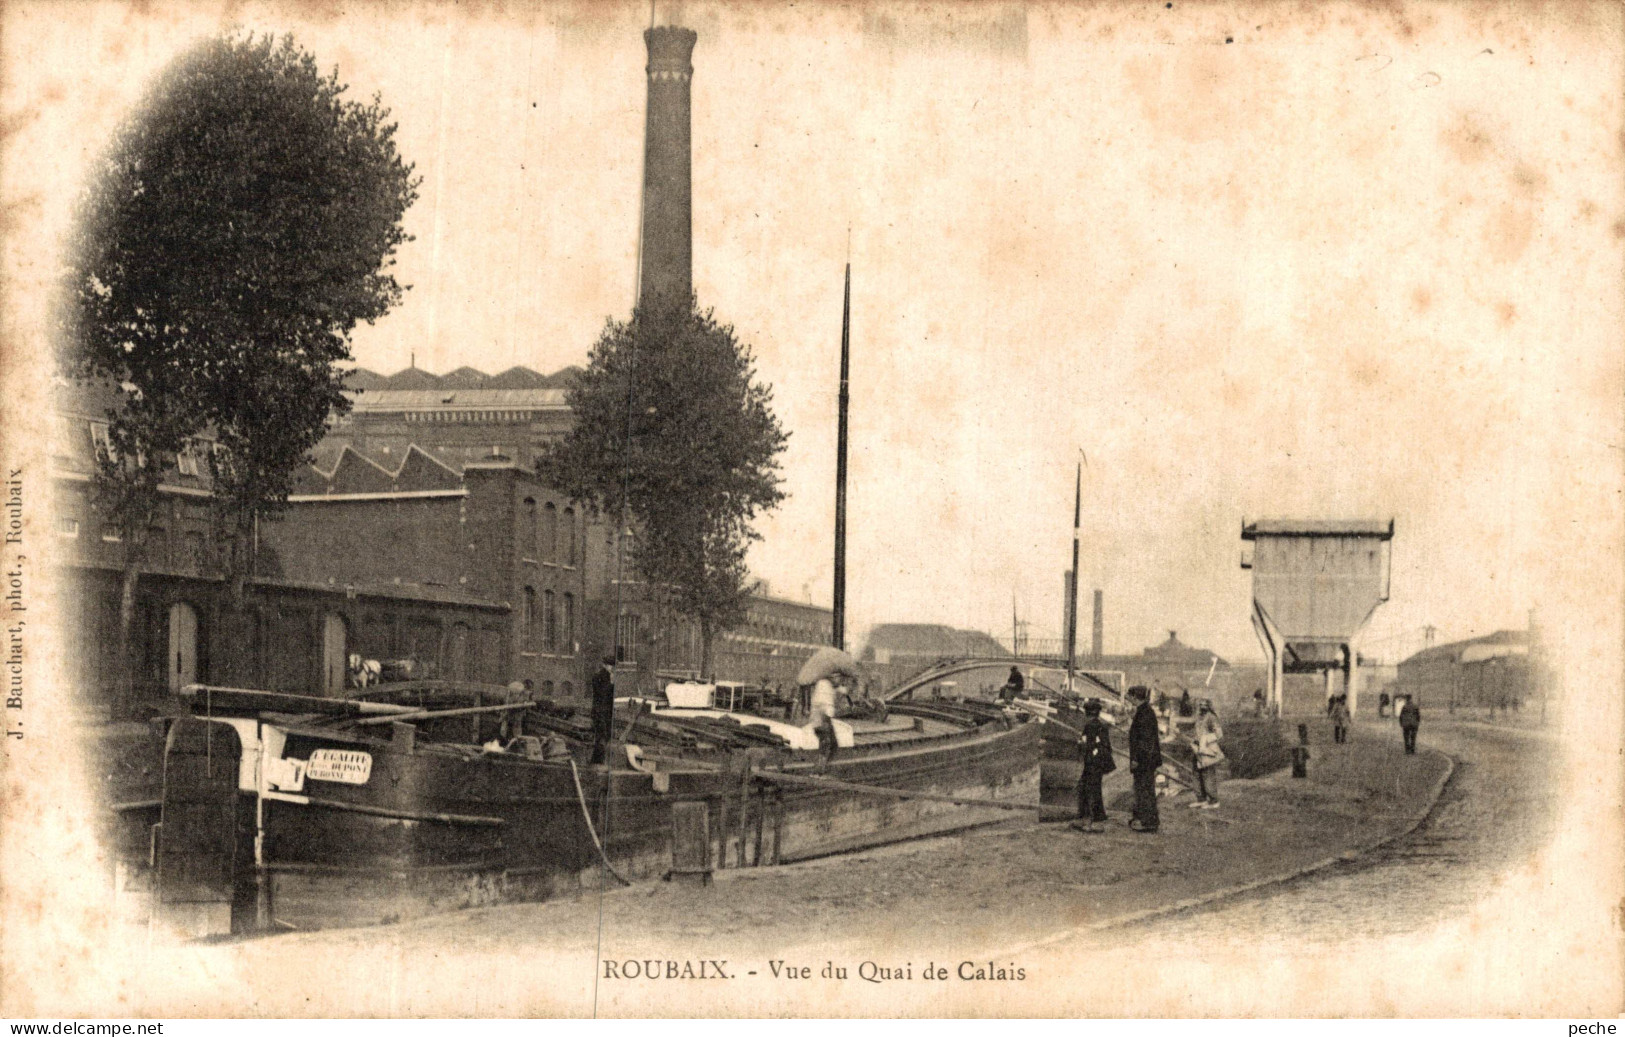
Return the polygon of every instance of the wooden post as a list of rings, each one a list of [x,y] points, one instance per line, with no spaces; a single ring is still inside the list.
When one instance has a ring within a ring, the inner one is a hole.
[[[749,807],[749,796],[751,776],[751,764],[747,761],[741,771],[740,782],[740,805],[737,829],[736,867],[743,868],[746,864],[746,853]]]
[[[716,797],[718,808],[718,836],[717,865],[718,870],[725,870],[727,866],[727,844],[728,818],[727,799],[725,795]]]
[[[774,816],[772,842],[772,862],[775,866],[781,863],[781,843],[784,818],[784,797],[782,789],[776,787],[773,791],[773,810]]]
[[[672,804],[672,848],[673,860],[671,872],[674,880],[695,885],[709,885],[712,877],[708,823],[709,819],[709,806],[703,802],[680,802]]]
[[[753,866],[760,867],[763,863],[763,855],[764,833],[768,803],[766,789],[762,788],[757,798],[757,804],[758,808],[756,813],[754,835],[754,853]]]

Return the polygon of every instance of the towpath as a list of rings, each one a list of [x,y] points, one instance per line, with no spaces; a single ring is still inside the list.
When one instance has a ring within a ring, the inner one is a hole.
[[[1204,908],[1148,921],[1140,928],[1166,938],[1200,941],[1219,933],[1243,929],[1261,939],[1289,939],[1295,942],[1339,943],[1354,937],[1380,937],[1426,928],[1462,914],[1483,898],[1510,868],[1526,863],[1552,837],[1556,814],[1550,770],[1556,754],[1554,738],[1542,731],[1500,724],[1440,722],[1426,731],[1430,744],[1455,758],[1456,767],[1435,808],[1415,831],[1371,853],[1277,887],[1240,896]]]

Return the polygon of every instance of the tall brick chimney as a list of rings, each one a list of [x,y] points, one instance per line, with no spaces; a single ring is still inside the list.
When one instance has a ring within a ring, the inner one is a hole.
[[[686,307],[692,292],[690,88],[693,71],[690,58],[698,36],[693,30],[672,26],[657,26],[644,31],[648,55],[648,81],[639,292],[639,305],[647,307],[665,300]]]

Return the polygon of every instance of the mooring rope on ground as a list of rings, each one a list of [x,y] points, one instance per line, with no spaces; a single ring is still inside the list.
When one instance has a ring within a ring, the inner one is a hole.
[[[584,792],[575,760],[571,757],[570,764],[579,803],[589,834],[607,872],[622,884],[629,887],[632,883],[615,871],[598,836],[585,800]],[[606,785],[610,777],[606,773]]]

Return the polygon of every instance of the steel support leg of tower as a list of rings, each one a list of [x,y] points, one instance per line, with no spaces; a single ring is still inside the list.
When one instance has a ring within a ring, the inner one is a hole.
[[[1345,660],[1343,678],[1343,692],[1346,696],[1347,705],[1351,715],[1356,711],[1358,706],[1359,678],[1357,662],[1357,653],[1352,643],[1343,645]]]

